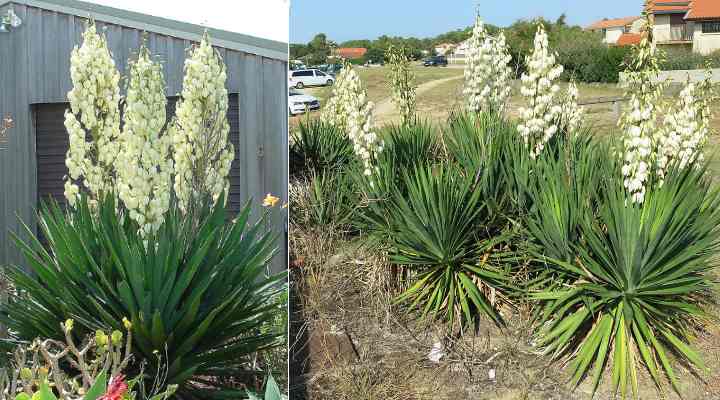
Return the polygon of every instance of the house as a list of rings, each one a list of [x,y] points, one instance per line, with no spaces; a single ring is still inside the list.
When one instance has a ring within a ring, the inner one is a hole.
[[[447,55],[448,61],[451,64],[460,64],[465,63],[465,59],[467,55],[469,49],[470,43],[470,39],[466,40],[458,44],[452,49],[451,49]]]
[[[443,43],[436,45],[434,48],[435,54],[442,56],[448,55],[446,54],[456,47],[456,45],[452,43]]]
[[[654,24],[653,37],[656,44],[661,47],[668,48],[684,48],[700,54],[708,54],[720,49],[720,0],[653,0],[648,3],[648,11]]]
[[[22,223],[36,232],[35,214],[41,201],[50,198],[64,202],[65,155],[69,147],[68,136],[64,126],[64,113],[68,106],[66,95],[72,87],[70,75],[70,57],[73,47],[80,45],[89,16],[95,20],[99,31],[106,35],[109,47],[120,73],[126,76],[128,59],[138,51],[144,37],[151,54],[163,61],[169,115],[174,113],[174,103],[181,90],[186,49],[201,39],[205,27],[75,0],[0,0],[0,16],[15,15],[14,23],[0,24],[0,116],[10,115],[14,124],[0,153],[0,265],[23,264],[21,255],[11,239],[12,232],[24,237]],[[268,192],[287,202],[287,69],[288,65],[287,44],[216,29],[208,29],[211,40],[226,63],[229,106],[230,139],[236,152],[230,175],[229,208],[237,211],[251,197],[259,204]],[[272,224],[278,233],[285,231],[285,219],[281,211],[272,216]],[[272,268],[277,271],[284,263],[283,249]]]
[[[693,0],[691,7],[685,17],[689,24],[694,24],[693,43],[693,50],[698,53],[707,54],[720,50],[720,1],[714,0]]]
[[[639,33],[642,26],[642,18],[637,16],[630,17],[627,17],[611,19],[604,19],[594,23],[587,27],[586,30],[596,32],[601,34],[603,38],[603,42],[611,45],[618,44],[619,39],[625,34],[634,34]],[[627,39],[627,36],[623,41],[624,43]]]
[[[346,59],[359,59],[364,57],[367,52],[367,48],[336,48],[333,52],[333,56],[340,57]]]

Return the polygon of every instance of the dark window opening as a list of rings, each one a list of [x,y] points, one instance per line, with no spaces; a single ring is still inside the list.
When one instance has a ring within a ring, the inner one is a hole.
[[[702,23],[702,29],[703,33],[720,33],[720,21],[707,21]]]

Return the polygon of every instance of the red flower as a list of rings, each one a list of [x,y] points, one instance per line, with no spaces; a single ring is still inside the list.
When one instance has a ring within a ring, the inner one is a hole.
[[[103,396],[97,400],[121,400],[123,396],[128,390],[128,385],[124,380],[125,376],[121,374],[115,377],[111,378],[107,391]]]

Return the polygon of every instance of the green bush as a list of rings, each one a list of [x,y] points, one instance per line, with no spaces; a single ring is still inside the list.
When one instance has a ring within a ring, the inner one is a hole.
[[[114,199],[109,198],[91,210],[86,199],[82,199],[77,208],[65,214],[55,205],[45,208],[40,217],[40,226],[48,244],[49,252],[36,238],[27,242],[17,241],[30,267],[29,271],[15,266],[8,269],[8,277],[18,292],[2,308],[3,320],[15,339],[29,340],[36,337],[63,338],[59,323],[69,318],[74,319],[76,333],[83,335],[98,329],[123,329],[122,321],[126,316],[133,325],[133,351],[138,361],[146,360],[153,368],[159,351],[167,365],[167,383],[179,385],[178,394],[184,398],[228,398],[244,392],[234,389],[227,378],[242,379],[264,372],[249,369],[249,357],[257,352],[281,345],[284,333],[270,329],[276,318],[284,274],[267,277],[265,270],[275,251],[275,236],[266,230],[264,217],[252,223],[249,202],[232,222],[227,222],[225,207],[219,205],[212,209],[205,208],[193,216],[183,216],[172,206],[163,225],[155,236],[144,239],[137,233],[138,226],[118,211]]]
[[[378,222],[387,219],[389,212],[386,201],[391,194],[397,192],[407,194],[404,177],[407,171],[419,166],[429,166],[441,160],[439,135],[435,128],[429,123],[416,120],[414,124],[404,125],[391,125],[381,130],[380,134],[384,142],[384,148],[376,161],[376,170],[371,177],[364,176],[364,169],[357,165],[353,165],[348,171],[354,185],[362,195],[358,199],[360,203],[354,220],[355,228],[359,231],[367,232],[369,241],[381,244],[386,242],[387,236],[390,232],[386,229],[382,229]]]
[[[612,383],[625,397],[629,379],[633,394],[637,393],[637,368],[642,363],[660,388],[661,375],[666,375],[675,389],[679,391],[678,382],[669,357],[672,353],[681,360],[700,369],[705,369],[700,356],[689,344],[695,322],[708,316],[702,307],[712,290],[711,272],[714,258],[720,246],[720,193],[713,189],[703,167],[674,171],[662,187],[649,192],[642,206],[628,203],[621,179],[605,180],[600,187],[603,194],[596,217],[579,218],[580,238],[571,239],[573,256],[569,261],[546,257],[547,266],[572,279],[564,288],[552,287],[537,292],[531,298],[547,306],[539,321],[541,325],[537,345],[556,358],[567,356],[572,358],[571,368],[575,385],[586,375],[592,376],[595,391],[608,364],[612,372]],[[561,234],[547,240],[556,244],[545,248],[549,254],[554,247],[564,252],[568,239]]]
[[[565,67],[564,79],[568,80],[573,77],[577,82],[591,83],[617,83],[624,64],[631,51],[630,47],[609,46],[603,43],[601,36],[597,33],[586,31],[579,27],[540,20],[544,25],[549,37],[549,41],[552,51],[557,53],[557,62]],[[525,62],[526,57],[532,52],[534,36],[537,28],[537,21],[519,20],[505,30],[512,57],[512,62],[517,72],[518,77],[526,71]]]
[[[379,156],[378,164],[389,163],[409,168],[419,164],[431,164],[440,158],[439,152],[440,148],[439,135],[437,131],[431,123],[419,120],[415,120],[415,122],[407,125],[396,125],[392,124],[381,130],[380,134],[384,141],[385,145],[384,150]]]
[[[660,70],[683,70],[704,69],[708,66],[712,68],[720,68],[720,51],[714,52],[708,55],[704,55],[687,50],[675,49],[669,49],[664,51],[664,55],[660,63]]]
[[[354,215],[359,199],[353,185],[353,181],[348,173],[343,171],[334,173],[328,172],[311,172],[308,178],[299,179],[290,184],[291,188],[290,206],[293,223],[308,227],[330,227],[348,232],[352,228]]]
[[[452,115],[442,137],[450,160],[458,164],[463,172],[472,177],[481,189],[486,203],[495,213],[507,215],[516,214],[520,200],[516,197],[519,191],[517,177],[528,170],[521,164],[530,165],[525,161],[528,155],[522,152],[524,148],[519,139],[515,125],[497,114],[479,114],[457,113]]]
[[[585,219],[594,217],[601,195],[599,189],[606,179],[617,179],[616,166],[606,143],[587,135],[564,140],[559,145],[556,154],[549,152],[539,157],[536,166],[536,172],[528,189],[531,200],[531,206],[527,213],[524,222],[530,237],[542,250],[543,255],[566,262],[572,262],[576,254],[574,246],[580,242],[581,234],[581,224]]]
[[[305,175],[312,172],[322,173],[326,171],[337,171],[346,167],[354,158],[353,145],[345,132],[341,132],[334,125],[326,123],[318,119],[309,119],[300,122],[298,128],[292,132],[289,154],[290,158],[290,174],[294,177]]]
[[[488,293],[498,291],[497,299],[503,298],[502,294],[509,283],[509,273],[503,267],[503,261],[513,255],[502,246],[509,236],[497,230],[498,221],[484,202],[482,191],[477,189],[473,178],[462,174],[456,167],[448,164],[439,164],[434,166],[417,166],[403,174],[403,185],[407,190],[406,194],[396,188],[387,199],[379,201],[386,212],[380,215],[378,219],[369,218],[370,225],[385,233],[390,262],[407,267],[414,275],[407,290],[398,297],[398,301],[408,302],[411,308],[418,308],[424,317],[442,317],[450,329],[457,322],[472,323],[478,313],[486,316],[499,325],[504,323]]]

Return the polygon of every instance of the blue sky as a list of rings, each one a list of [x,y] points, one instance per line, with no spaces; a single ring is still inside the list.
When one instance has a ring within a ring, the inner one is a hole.
[[[464,27],[472,24],[477,1],[466,0],[292,0],[290,14],[290,43],[307,43],[317,33],[322,32],[327,34],[330,39],[339,42],[352,39],[373,39],[383,34],[399,36],[431,37],[438,34]],[[611,18],[640,15],[643,0],[481,0],[481,15],[486,22],[505,27],[520,18],[530,19],[540,16],[554,20],[562,13],[566,13],[568,24],[584,25],[606,17]]]

